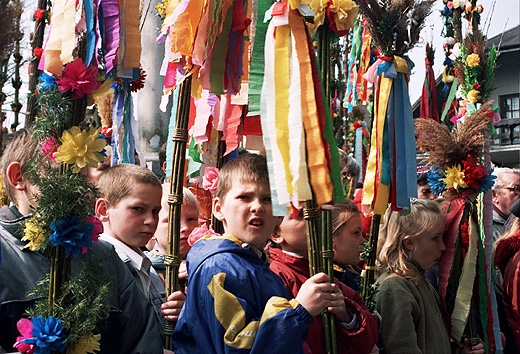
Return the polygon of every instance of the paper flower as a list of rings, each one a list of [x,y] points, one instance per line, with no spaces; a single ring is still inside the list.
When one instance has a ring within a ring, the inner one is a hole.
[[[29,248],[31,251],[35,251],[44,249],[46,245],[46,235],[44,230],[41,225],[36,222],[34,218],[26,221],[25,225],[24,234],[21,240],[24,241],[29,241],[25,247]]]
[[[43,52],[43,49],[40,47],[34,47],[33,52],[34,58],[37,58],[35,59],[40,60],[42,56]]]
[[[468,55],[466,59],[466,64],[470,67],[475,67],[480,65],[480,57],[478,56],[479,55],[474,53],[469,55]]]
[[[216,192],[218,184],[218,179],[219,169],[214,167],[206,167],[204,173],[202,187],[206,190],[210,191],[210,193],[214,196]]]
[[[84,221],[78,220],[76,216],[72,216],[70,217],[66,217],[54,222],[50,225],[50,229],[54,232],[49,238],[50,243],[54,246],[63,246],[66,252],[66,257],[76,257],[83,253],[83,248],[88,248],[92,247],[92,236],[91,236],[94,226]]]
[[[447,188],[452,188],[458,191],[463,188],[467,188],[468,187],[464,180],[464,173],[461,169],[460,163],[456,165],[449,167],[445,170],[445,178],[442,179],[446,185]]]
[[[16,338],[16,342],[14,346],[20,353],[33,354],[35,350],[35,346],[33,344],[29,344],[23,343],[23,340],[35,337],[32,335],[33,325],[31,321],[25,318],[21,318],[17,323],[17,328],[21,335]]]
[[[83,130],[76,126],[73,127],[65,131],[60,139],[62,144],[54,154],[56,161],[73,165],[73,171],[77,173],[82,168],[88,165],[89,166],[96,168],[98,164],[105,159],[101,153],[106,145],[106,140],[99,138],[100,130],[91,128],[89,131]]]
[[[37,86],[38,90],[43,91],[49,90],[55,87],[56,87],[56,83],[55,78],[47,73],[44,72],[43,74],[38,77],[38,81],[40,82]]]
[[[101,83],[95,80],[98,70],[95,66],[86,67],[81,58],[77,58],[72,62],[65,65],[63,72],[63,76],[57,79],[58,89],[62,92],[66,92],[71,91],[71,98],[76,99],[83,97],[85,95],[91,95],[94,90],[100,87]]]
[[[93,229],[91,233],[91,237],[93,242],[97,242],[101,233],[103,233],[103,228],[102,224],[98,218],[90,214],[87,218],[86,222],[89,224],[93,225]],[[81,252],[84,253],[86,252]]]
[[[46,16],[46,10],[44,9],[39,8],[35,10],[33,16],[35,21],[38,22],[42,21]]]
[[[55,157],[53,155],[57,150],[59,146],[58,142],[54,136],[51,136],[44,140],[41,146],[41,152],[42,156],[48,157],[51,161],[55,161]]]
[[[138,70],[139,72],[139,76],[136,80],[130,81],[129,85],[130,89],[132,92],[136,92],[142,88],[143,88],[145,84],[146,76],[147,76],[145,70],[141,68],[140,66]]]
[[[198,227],[197,227],[192,231],[188,237],[188,243],[190,247],[194,245],[196,241],[205,236],[219,236],[221,235],[217,233],[211,229],[208,229],[207,225],[205,223]]]
[[[26,338],[21,341],[22,343],[36,346],[34,353],[37,354],[51,354],[52,351],[63,352],[66,346],[64,340],[63,325],[60,320],[50,316],[46,320],[41,316],[36,316],[32,318],[31,322],[33,326],[32,333],[35,337]]]
[[[467,100],[471,103],[476,103],[480,98],[480,92],[477,90],[471,89],[467,94]]]
[[[427,176],[428,184],[435,196],[440,196],[443,192],[446,187],[446,185],[443,180],[444,176],[441,169],[435,167],[431,167],[428,173],[428,178]]]
[[[99,334],[95,335],[92,334],[81,337],[76,343],[73,348],[67,349],[67,354],[86,354],[88,353],[95,354],[95,352],[100,350],[100,346],[99,341],[101,337]]]

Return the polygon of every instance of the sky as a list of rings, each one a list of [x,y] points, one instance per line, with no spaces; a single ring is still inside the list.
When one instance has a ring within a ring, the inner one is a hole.
[[[425,73],[424,59],[425,57],[425,42],[431,42],[436,50],[435,54],[434,71],[436,77],[441,74],[443,69],[444,53],[442,47],[444,38],[441,37],[442,25],[442,19],[440,15],[440,11],[443,7],[443,0],[437,0],[431,15],[426,20],[425,26],[421,32],[421,42],[409,52],[409,57],[415,64],[410,79],[409,88],[411,103],[413,104],[420,96],[423,84]],[[483,5],[484,11],[481,15],[481,29],[487,38],[491,38],[509,29],[517,26],[520,22],[520,11],[519,0],[499,0],[498,5],[496,0],[478,0],[476,5]],[[463,18],[463,31],[467,21]]]

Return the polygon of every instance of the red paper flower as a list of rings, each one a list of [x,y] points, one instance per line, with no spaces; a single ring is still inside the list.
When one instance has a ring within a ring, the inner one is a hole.
[[[464,182],[470,187],[475,190],[478,190],[480,187],[480,180],[488,175],[488,174],[484,167],[480,165],[476,165],[472,156],[468,155],[467,159],[464,161],[462,161],[464,168]]]
[[[35,47],[33,50],[33,54],[36,59],[39,60],[40,60],[43,53],[43,49],[39,47]]]
[[[472,85],[472,88],[475,90],[479,90],[481,89],[481,85],[477,83],[476,83]]]
[[[200,226],[201,227],[196,227],[191,233],[188,237],[188,243],[191,247],[197,241],[201,238],[205,236],[219,236],[221,235],[217,233],[211,229],[208,229],[207,225],[205,223]]]
[[[41,149],[41,154],[44,156],[49,157],[50,161],[55,161],[55,157],[53,155],[58,149],[59,145],[56,138],[53,136],[51,136],[45,140],[42,144]]]
[[[14,346],[20,353],[33,354],[36,348],[35,344],[26,344],[22,342],[25,339],[35,337],[32,333],[33,325],[31,321],[25,318],[21,318],[17,323],[17,328],[21,335],[16,338],[16,342]]]
[[[81,58],[77,58],[73,62],[69,63],[64,67],[63,74],[56,82],[60,91],[65,92],[71,91],[71,98],[76,99],[83,97],[85,95],[91,95],[93,91],[100,87],[100,82],[96,81],[95,78],[98,72],[97,68],[93,66],[87,68],[84,64]]]
[[[202,187],[206,190],[210,191],[213,196],[215,195],[217,189],[218,183],[218,179],[219,169],[214,167],[206,167],[204,173]]]
[[[39,22],[43,20],[46,16],[46,10],[44,9],[39,8],[34,11],[34,17],[35,21]]]
[[[139,78],[130,82],[130,88],[132,92],[136,92],[142,88],[144,87],[146,77],[146,73],[142,67],[139,67]]]
[[[363,122],[362,120],[358,120],[352,123],[353,124],[353,128],[356,129],[362,127],[363,127]]]

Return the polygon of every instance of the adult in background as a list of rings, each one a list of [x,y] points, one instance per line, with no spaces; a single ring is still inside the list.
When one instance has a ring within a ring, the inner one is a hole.
[[[520,198],[520,169],[502,168],[495,168],[492,174],[497,177],[494,185],[492,188],[493,210],[493,239],[495,243],[504,233],[504,225],[511,213],[510,209],[513,203]]]

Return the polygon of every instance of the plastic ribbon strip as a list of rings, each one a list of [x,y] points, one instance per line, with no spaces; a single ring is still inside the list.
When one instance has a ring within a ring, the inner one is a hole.
[[[370,208],[377,214],[383,214],[389,202],[394,210],[408,209],[408,197],[417,197],[416,182],[415,138],[413,119],[406,78],[413,65],[409,59],[395,56],[393,57],[379,57],[366,73],[365,78],[370,82],[374,83],[375,92],[374,111],[376,116],[372,130],[372,141],[365,179],[364,188],[363,204],[364,212],[370,212]]]

